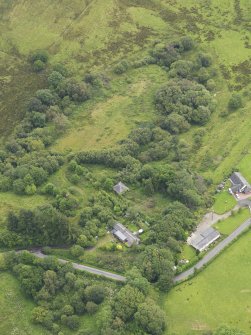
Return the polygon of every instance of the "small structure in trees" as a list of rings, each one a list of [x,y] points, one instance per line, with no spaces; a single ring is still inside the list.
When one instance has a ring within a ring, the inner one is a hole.
[[[118,222],[116,222],[114,226],[112,231],[113,235],[123,243],[128,243],[126,244],[130,247],[133,245],[137,245],[140,243],[140,239],[138,238],[137,234],[132,233],[132,232],[120,223]]]
[[[231,187],[229,188],[229,192],[232,194],[242,193],[247,194],[251,192],[251,187],[247,180],[238,172],[234,172],[230,177]]]
[[[197,250],[201,252],[202,251],[206,249],[206,248],[220,237],[220,233],[218,231],[211,227],[210,227],[205,230],[194,234],[193,234],[190,239],[189,244]]]
[[[121,182],[120,182],[113,187],[114,192],[116,192],[118,194],[122,194],[128,191],[129,189],[126,185]]]

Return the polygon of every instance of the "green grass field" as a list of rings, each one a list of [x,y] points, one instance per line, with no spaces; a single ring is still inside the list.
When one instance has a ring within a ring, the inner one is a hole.
[[[250,315],[251,307],[251,286],[248,279],[250,275],[251,267],[250,252],[251,234],[248,232],[226,250],[205,269],[194,278],[186,282],[175,287],[167,296],[162,298],[169,324],[169,331],[165,334],[172,335],[202,334],[209,329],[213,329],[222,324],[227,324],[234,328],[244,329],[249,335],[251,327]]]
[[[22,335],[49,335],[49,333],[44,329],[34,325],[31,321],[31,312],[35,305],[28,299],[24,295],[21,291],[17,280],[11,275],[7,273],[0,273],[0,302],[1,300],[0,309],[0,333],[3,335],[15,334]]]
[[[231,234],[234,230],[250,217],[250,210],[246,208],[244,209],[242,209],[233,215],[226,219],[215,224],[214,227],[222,234],[227,235]]]

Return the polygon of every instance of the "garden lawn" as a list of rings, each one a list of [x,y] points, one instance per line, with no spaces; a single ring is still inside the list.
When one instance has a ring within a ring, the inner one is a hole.
[[[230,234],[249,218],[250,218],[250,210],[246,208],[244,209],[242,209],[233,215],[226,219],[215,224],[214,226],[221,234],[228,235]]]
[[[169,325],[169,329],[165,335],[174,335],[201,334],[205,331],[216,328],[221,324],[227,324],[234,328],[238,328],[243,330],[250,335],[251,319],[250,321],[251,305],[251,283],[250,279],[251,267],[250,247],[251,241],[251,232],[249,231],[228,248],[201,272],[197,276],[190,280],[173,288],[170,293],[165,296],[163,302]]]
[[[186,244],[185,243],[181,253],[179,257],[181,259],[186,259],[190,261],[190,262],[196,259],[197,258],[195,249],[190,246],[191,245]]]
[[[215,201],[212,209],[213,209],[214,212],[218,214],[224,214],[224,213],[229,211],[234,208],[237,204],[237,203],[234,197],[227,192],[226,190],[219,193],[215,196]]]

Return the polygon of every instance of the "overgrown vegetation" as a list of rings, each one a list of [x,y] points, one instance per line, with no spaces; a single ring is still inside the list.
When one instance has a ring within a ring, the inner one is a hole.
[[[215,184],[226,178],[242,157],[247,157],[250,139],[239,134],[248,134],[249,82],[248,52],[249,42],[247,4],[243,0],[232,3],[223,0],[220,5],[215,1],[209,3],[142,1],[64,1],[59,5],[46,1],[39,5],[28,2],[29,18],[24,4],[0,1],[0,18],[4,21],[1,48],[6,54],[0,56],[3,64],[0,68],[3,102],[0,106],[0,113],[9,115],[4,122],[7,134],[16,120],[21,120],[12,135],[5,139],[0,152],[0,190],[7,201],[1,206],[0,247],[7,248],[45,247],[47,253],[64,255],[68,258],[123,273],[129,272],[129,282],[121,290],[113,285],[98,312],[104,313],[100,326],[106,334],[162,334],[166,328],[166,318],[153,301],[157,295],[149,292],[153,289],[167,291],[171,289],[174,270],[180,259],[182,249],[188,235],[195,227],[201,213],[212,206]],[[41,323],[51,332],[62,335],[72,324],[77,323],[76,308],[67,306],[65,314],[55,315],[52,302],[38,299],[35,292],[32,298],[38,305],[38,316],[45,315]],[[8,269],[17,275],[22,285],[33,280],[32,271],[36,274],[39,283],[45,287],[48,281],[42,265],[34,259],[28,265],[21,256],[15,260],[20,270]],[[86,300],[75,284],[68,293],[59,273],[61,267],[45,269],[54,272],[56,287],[53,301],[62,295],[66,301],[75,293],[81,295],[85,315],[94,313],[97,307],[95,302]],[[130,249],[118,242],[109,233],[117,220],[134,232],[143,231],[140,245]],[[119,181],[126,183],[130,190],[126,195],[116,197],[111,188]],[[223,195],[218,194],[214,211],[224,212],[234,206],[232,201],[222,204]],[[232,330],[220,329],[217,334],[229,334]],[[26,200],[17,205],[18,199],[30,199],[30,205]],[[78,334],[92,333],[82,328]],[[249,159],[243,165],[248,172]],[[82,279],[73,270],[77,282]],[[89,278],[82,285],[89,286]],[[32,15],[38,9],[41,15]]]

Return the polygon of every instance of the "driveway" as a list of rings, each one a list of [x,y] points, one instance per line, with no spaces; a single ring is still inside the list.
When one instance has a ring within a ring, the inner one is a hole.
[[[175,283],[182,281],[186,279],[190,276],[194,274],[195,269],[200,269],[205,265],[207,264],[216,256],[227,246],[236,238],[241,234],[248,228],[251,226],[251,219],[249,219],[246,221],[241,225],[231,234],[223,240],[218,244],[211,250],[197,263],[189,269],[187,271],[183,272],[175,277],[174,280]]]

